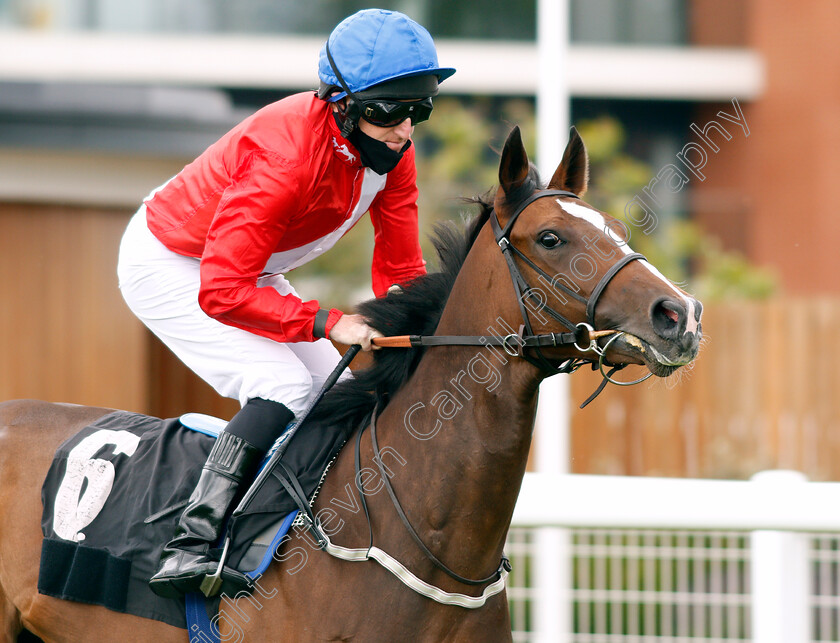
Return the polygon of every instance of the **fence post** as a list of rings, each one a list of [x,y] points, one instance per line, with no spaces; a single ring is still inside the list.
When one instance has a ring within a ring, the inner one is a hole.
[[[809,599],[809,541],[807,536],[801,533],[765,530],[755,530],[751,535],[752,626],[753,643],[808,643],[810,639]],[[760,485],[767,485],[771,502],[775,486],[782,495],[790,486],[805,483],[808,479],[800,471],[762,471],[751,478]]]

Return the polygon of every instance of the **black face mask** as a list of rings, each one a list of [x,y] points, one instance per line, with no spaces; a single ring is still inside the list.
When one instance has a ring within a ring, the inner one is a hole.
[[[383,175],[393,170],[411,145],[411,140],[407,141],[400,151],[396,152],[389,148],[386,143],[375,139],[367,135],[357,126],[349,135],[348,139],[360,153],[361,161],[364,166],[371,169],[379,175]]]
[[[388,147],[386,143],[375,139],[363,133],[357,124],[347,138],[359,152],[362,164],[380,175],[384,175],[394,169],[411,145],[411,140],[407,141],[400,151],[395,152]],[[343,124],[338,114],[333,114],[340,129]]]

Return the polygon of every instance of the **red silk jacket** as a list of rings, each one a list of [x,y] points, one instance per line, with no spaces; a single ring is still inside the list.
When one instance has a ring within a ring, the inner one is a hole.
[[[413,146],[406,151],[396,168],[383,177],[360,165],[358,151],[340,135],[329,105],[310,93],[301,93],[271,104],[255,113],[217,141],[146,202],[148,226],[154,235],[172,252],[201,259],[199,304],[206,313],[219,321],[279,341],[313,341],[313,323],[320,306],[316,300],[304,301],[292,295],[280,295],[274,288],[257,286],[259,276],[287,272],[328,250],[369,209],[375,233],[372,273],[373,293],[382,297],[390,285],[406,281],[426,271],[419,244],[416,177]],[[343,313],[332,308],[326,326],[328,332]]]

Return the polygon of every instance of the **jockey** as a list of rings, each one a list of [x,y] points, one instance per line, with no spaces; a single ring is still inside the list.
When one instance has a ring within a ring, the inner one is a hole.
[[[171,598],[197,590],[206,575],[214,573],[218,564],[210,556],[241,483],[250,485],[259,463],[286,426],[305,409],[341,357],[329,340],[370,350],[372,338],[379,335],[362,317],[301,299],[284,274],[325,252],[369,210],[375,233],[371,280],[376,297],[426,271],[419,244],[415,155],[410,138],[414,125],[429,118],[439,83],[456,70],[439,67],[433,39],[423,27],[399,12],[367,9],[348,17],[333,30],[319,56],[319,91],[296,94],[265,107],[243,121],[147,198],[130,222],[121,244],[118,271],[121,291],[130,309],[168,348],[221,395],[238,399],[242,406],[213,446],[173,538],[163,550],[160,569],[149,582],[154,592]]]

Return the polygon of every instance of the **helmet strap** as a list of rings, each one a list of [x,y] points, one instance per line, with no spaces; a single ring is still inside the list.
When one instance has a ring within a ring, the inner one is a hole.
[[[357,125],[361,115],[361,102],[347,85],[342,76],[331,54],[329,44],[329,39],[327,39],[326,46],[326,53],[329,64],[339,83],[342,88],[347,94],[346,107],[343,111],[339,108],[339,112],[342,116],[341,135],[346,139]]]
[[[356,129],[361,115],[361,109],[358,103],[351,98],[347,97],[344,109],[338,106],[338,118],[342,137],[348,138],[352,132]]]

